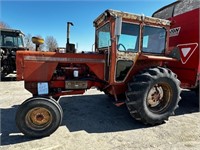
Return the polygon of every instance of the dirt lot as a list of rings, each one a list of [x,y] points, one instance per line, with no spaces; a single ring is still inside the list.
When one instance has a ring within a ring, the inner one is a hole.
[[[193,92],[186,91],[182,92],[182,100],[180,103],[180,108],[176,111],[176,115],[171,117],[165,124],[153,127],[144,125],[131,118],[125,106],[119,107],[115,107],[107,96],[95,89],[89,90],[83,95],[62,97],[60,101],[64,114],[62,125],[58,129],[58,130],[48,137],[40,139],[34,139],[28,138],[19,133],[18,129],[16,128],[14,118],[18,105],[31,96],[30,93],[23,89],[23,82],[0,82],[0,87],[1,129],[0,135],[1,137],[0,149],[3,150],[79,150],[92,150],[96,149],[109,150],[111,149],[116,150],[150,149],[178,149],[182,150],[187,149],[195,150],[200,150],[200,124],[199,99]]]

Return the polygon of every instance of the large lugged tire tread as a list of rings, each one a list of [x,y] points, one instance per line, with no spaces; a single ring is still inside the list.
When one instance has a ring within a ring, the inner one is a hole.
[[[128,85],[128,90],[126,93],[127,98],[126,103],[127,106],[130,113],[132,117],[143,122],[145,124],[150,124],[152,125],[159,124],[163,123],[164,120],[168,120],[168,117],[173,114],[175,109],[178,108],[178,103],[180,100],[180,90],[181,92],[180,86],[180,82],[177,78],[176,74],[175,74],[170,70],[166,68],[158,67],[151,67],[153,68],[146,69],[144,70],[133,78],[133,79]],[[158,119],[152,119],[147,116],[147,114],[145,114],[142,107],[143,107],[141,100],[143,95],[147,92],[147,86],[149,86],[153,82],[159,78],[164,78],[162,77],[168,78],[174,81],[177,87],[178,94],[177,101],[175,105],[172,109],[169,115],[166,116],[160,120]]]

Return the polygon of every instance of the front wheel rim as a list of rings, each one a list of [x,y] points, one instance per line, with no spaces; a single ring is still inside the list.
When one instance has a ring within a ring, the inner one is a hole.
[[[50,125],[52,122],[52,116],[51,112],[47,109],[42,107],[38,107],[34,108],[31,108],[33,109],[29,110],[25,117],[26,123],[28,127],[34,130],[39,130],[37,131],[43,130],[50,126]]]

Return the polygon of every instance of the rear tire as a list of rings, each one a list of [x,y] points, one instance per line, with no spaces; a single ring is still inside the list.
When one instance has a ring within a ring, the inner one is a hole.
[[[169,118],[170,115],[174,114],[174,110],[178,107],[178,103],[181,98],[180,97],[180,82],[172,71],[166,68],[159,67],[155,67],[153,68],[145,69],[144,71],[134,77],[132,81],[128,84],[128,90],[126,93],[127,101],[126,99],[126,104],[131,115],[133,117],[137,120],[144,122],[142,123],[153,125],[162,123]]]
[[[61,106],[54,100],[52,99],[40,97],[34,97],[28,99],[20,105],[17,111],[16,116],[16,124],[19,130],[24,134],[28,136],[35,137],[41,137],[48,136],[51,134],[58,128],[62,121],[63,113]]]

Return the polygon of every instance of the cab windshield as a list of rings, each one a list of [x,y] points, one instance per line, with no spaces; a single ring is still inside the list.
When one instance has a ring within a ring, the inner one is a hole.
[[[140,30],[140,26],[137,24],[132,24],[123,22],[122,25],[122,31],[120,37],[119,35],[118,44],[118,51],[119,51],[126,52],[124,51],[133,52],[137,52],[138,50],[138,46]]]

